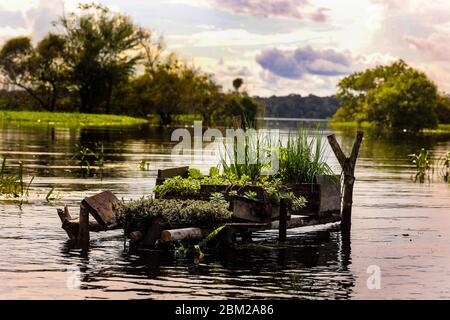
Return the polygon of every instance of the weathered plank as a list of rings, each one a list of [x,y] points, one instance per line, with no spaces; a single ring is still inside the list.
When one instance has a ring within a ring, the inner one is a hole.
[[[330,212],[340,212],[341,204],[341,193],[340,176],[325,175],[323,176],[317,176],[316,181],[320,186],[320,204],[318,212],[322,214]]]
[[[90,197],[86,197],[82,202],[82,204],[88,211],[105,230],[111,229],[117,225],[116,217],[113,210],[113,205],[120,200],[110,191],[105,191]]]
[[[302,227],[307,226],[317,225],[336,222],[340,221],[340,214],[331,214],[329,215],[318,215],[314,216],[308,215],[309,216],[299,215],[292,215],[290,220],[287,223],[287,229]],[[273,221],[269,228],[275,230],[279,229],[279,221]]]
[[[272,206],[269,202],[257,201],[248,199],[244,197],[234,197],[232,201],[233,218],[251,222],[268,222],[272,220]]]
[[[174,176],[180,176],[185,178],[189,176],[188,175],[189,166],[182,166],[184,167],[179,167],[164,169],[159,169],[158,172],[158,176],[156,177],[163,179],[176,177]]]

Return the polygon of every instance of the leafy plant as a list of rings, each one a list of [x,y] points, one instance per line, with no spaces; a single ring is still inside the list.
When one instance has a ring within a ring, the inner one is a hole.
[[[189,168],[188,171],[189,177],[195,179],[202,179],[204,177],[200,171],[199,169],[193,168]]]
[[[231,197],[233,197],[238,195],[238,194],[237,190],[232,190],[227,194]]]
[[[412,163],[415,167],[416,173],[414,176],[414,182],[424,183],[425,181],[426,176],[430,182],[430,172],[432,169],[432,163],[430,159],[429,158],[429,152],[423,148],[422,148],[418,154],[410,154],[409,156]]]
[[[118,221],[124,222],[137,223],[148,221],[148,219],[159,217],[170,224],[180,225],[211,226],[230,221],[232,214],[228,209],[228,203],[220,201],[182,200],[171,200],[146,198],[142,199],[116,203],[114,208]]]
[[[333,172],[326,162],[327,156],[325,150],[325,146],[322,141],[322,134],[316,129],[311,138],[308,140],[308,131],[305,129],[300,127],[294,137],[289,133],[287,144],[285,147],[281,147],[280,154],[280,174],[281,180],[285,183],[313,183],[316,176],[321,175],[333,175]]]
[[[219,227],[214,230],[198,244],[199,248],[205,248],[211,240],[212,240],[224,229],[225,225]]]
[[[254,201],[258,200],[257,193],[253,191],[248,191],[244,193],[244,197],[250,200],[254,200]]]
[[[223,202],[225,202],[226,201],[224,195],[221,193],[217,192],[210,194],[210,201]]]
[[[184,196],[197,195],[200,191],[200,182],[198,179],[194,179],[190,177],[188,178],[182,178],[181,176],[177,176],[172,178],[166,179],[162,184],[155,187],[154,190],[155,195],[162,197],[166,195],[173,194]]]
[[[209,170],[209,177],[215,177],[219,176],[220,172],[219,168],[215,167],[211,167]]]
[[[296,196],[293,192],[289,192],[282,195],[281,194],[281,198],[288,200],[293,211],[298,211],[306,206],[307,202],[307,200],[305,197],[301,196]]]

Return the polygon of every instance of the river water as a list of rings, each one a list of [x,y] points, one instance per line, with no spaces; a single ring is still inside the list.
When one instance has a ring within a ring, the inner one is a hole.
[[[450,136],[388,138],[373,132],[366,132],[357,165],[351,241],[343,241],[335,225],[288,230],[288,243],[278,246],[275,232],[258,233],[253,244],[206,255],[203,260],[177,257],[173,252],[127,252],[120,231],[92,234],[90,249],[87,253],[72,247],[60,225],[56,210],[67,204],[75,217],[81,198],[109,188],[120,198],[135,199],[151,193],[157,168],[171,167],[170,153],[174,144],[170,139],[171,130],[147,127],[102,129],[90,128],[76,129],[35,126],[24,127],[3,125],[0,129],[0,154],[6,157],[7,170],[16,172],[18,160],[24,161],[26,182],[34,175],[28,196],[22,204],[10,198],[0,201],[0,299],[226,299],[230,298],[327,299],[450,299],[450,184],[443,183],[436,174],[431,183],[417,184],[410,179],[413,174],[407,155],[426,147],[437,158],[450,149]],[[78,145],[89,146],[96,142],[104,143],[105,165],[102,176],[85,178],[72,156]],[[335,133],[347,153],[351,147],[355,134],[352,128],[332,130],[326,127],[324,134]],[[267,126],[280,129],[284,134],[299,122],[270,120]],[[380,271],[380,288],[368,287],[367,281],[374,269]],[[336,159],[330,153],[329,164],[339,172]],[[141,160],[148,160],[148,170],[143,171],[138,167]],[[218,159],[209,159],[201,165],[204,170]],[[56,188],[51,194],[51,202],[45,199],[52,187]]]

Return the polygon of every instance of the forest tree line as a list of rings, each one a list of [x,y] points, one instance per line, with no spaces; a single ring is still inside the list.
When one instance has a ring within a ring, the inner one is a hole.
[[[0,109],[119,114],[141,117],[158,114],[162,124],[171,124],[174,115],[183,114],[200,114],[207,125],[217,122],[226,122],[238,116],[251,122],[262,109],[254,99],[241,89],[244,80],[238,78],[233,83],[234,91],[226,92],[212,77],[191,65],[182,62],[172,53],[166,52],[163,40],[150,31],[134,24],[129,16],[111,11],[106,7],[94,4],[79,5],[79,12],[66,14],[54,22],[55,32],[50,33],[34,45],[31,37],[21,36],[8,39],[0,49],[0,80],[3,88],[0,92]]]
[[[286,96],[273,96],[265,98],[261,97],[256,97],[254,98],[265,107],[265,117],[290,118],[323,119],[331,118],[335,113],[339,107],[339,101],[335,96],[321,97],[313,95],[309,95],[304,97],[298,94],[291,94]]]

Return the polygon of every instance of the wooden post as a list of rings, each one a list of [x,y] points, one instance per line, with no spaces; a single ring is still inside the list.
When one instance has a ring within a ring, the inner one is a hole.
[[[331,147],[336,157],[342,168],[344,177],[343,182],[343,191],[341,207],[341,229],[345,237],[349,237],[351,228],[351,213],[353,200],[353,188],[355,180],[354,172],[359,151],[363,136],[363,131],[358,131],[352,150],[350,157],[347,157],[343,152],[334,134],[330,135],[327,137]]]
[[[279,219],[279,242],[284,242],[286,241],[287,227],[287,205],[285,200],[281,198],[280,202]]]
[[[78,245],[81,247],[88,247],[90,238],[89,231],[89,212],[87,208],[82,204],[80,206],[79,224]]]

